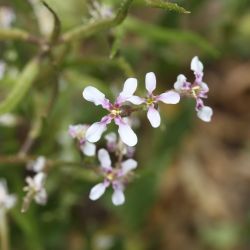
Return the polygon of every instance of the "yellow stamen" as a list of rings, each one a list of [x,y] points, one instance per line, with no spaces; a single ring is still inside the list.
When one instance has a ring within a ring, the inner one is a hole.
[[[111,115],[115,116],[119,116],[121,114],[121,110],[119,109],[113,109],[110,111]]]

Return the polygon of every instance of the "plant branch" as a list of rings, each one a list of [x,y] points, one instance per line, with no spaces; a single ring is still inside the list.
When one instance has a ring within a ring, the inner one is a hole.
[[[37,156],[27,155],[20,155],[22,156],[16,155],[0,155],[0,164],[8,164],[21,165],[25,164],[26,167],[26,164],[37,159]],[[54,160],[46,158],[46,165],[47,169],[53,168],[53,167],[65,165],[70,166],[83,166],[83,163],[81,162],[68,161]]]
[[[5,100],[3,100],[0,104],[0,115],[10,112],[18,105],[30,88],[35,80],[39,72],[40,60],[37,58],[35,58],[29,62],[25,67],[21,73],[16,83],[8,95]]]
[[[41,45],[45,43],[42,39],[27,32],[23,30],[15,28],[11,29],[0,29],[0,41],[3,40],[19,40],[32,43],[34,44]]]
[[[134,0],[123,0],[123,1],[117,13],[114,17],[102,19],[96,21],[92,21],[86,24],[82,25],[79,26],[63,34],[60,40],[63,43],[67,43],[79,38],[85,38],[97,33],[108,29],[116,26],[123,22],[123,21],[127,15],[128,11],[129,8],[133,1]]]

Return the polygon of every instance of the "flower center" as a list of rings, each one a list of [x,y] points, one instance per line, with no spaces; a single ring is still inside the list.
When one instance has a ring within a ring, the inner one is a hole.
[[[197,98],[201,90],[201,87],[196,85],[197,86],[192,87],[191,90],[191,95],[195,98]]]
[[[113,108],[110,112],[111,115],[115,117],[120,115],[122,111],[118,108]]]
[[[155,100],[154,97],[147,97],[146,100],[146,105],[148,106],[152,106],[150,105],[154,104]]]
[[[111,182],[115,179],[116,175],[114,172],[111,172],[107,174],[106,177],[110,182],[111,180]]]

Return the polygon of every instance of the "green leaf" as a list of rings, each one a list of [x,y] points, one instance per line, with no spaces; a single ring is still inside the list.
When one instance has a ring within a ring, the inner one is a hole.
[[[40,61],[37,57],[29,62],[21,73],[16,83],[7,97],[0,104],[0,115],[10,112],[14,109],[15,109],[17,105],[21,102],[32,85],[39,72]]]
[[[191,12],[189,11],[188,11],[184,8],[175,3],[167,2],[169,1],[157,0],[146,0],[147,4],[151,7],[159,8],[171,11],[174,11],[179,13],[188,14]]]

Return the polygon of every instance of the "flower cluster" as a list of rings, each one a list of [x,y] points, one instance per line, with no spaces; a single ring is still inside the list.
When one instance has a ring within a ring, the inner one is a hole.
[[[78,141],[81,151],[88,156],[95,156],[96,150],[95,143],[99,141],[110,123],[113,122],[118,126],[119,139],[116,134],[112,132],[105,135],[106,143],[106,149],[102,148],[99,150],[97,155],[100,163],[100,173],[104,180],[92,188],[89,196],[91,200],[96,200],[100,198],[108,187],[112,186],[113,190],[112,201],[114,205],[121,205],[125,202],[124,190],[132,175],[132,171],[137,167],[137,163],[133,158],[135,149],[134,147],[138,141],[137,136],[132,128],[132,118],[131,114],[136,111],[146,111],[148,120],[153,128],[159,127],[161,123],[161,118],[159,110],[159,103],[170,104],[176,104],[180,102],[181,97],[190,97],[195,99],[196,103],[196,109],[198,117],[205,122],[209,122],[213,113],[212,109],[203,103],[203,99],[207,98],[207,94],[209,90],[207,84],[203,82],[203,65],[196,55],[191,62],[191,69],[194,73],[195,79],[193,83],[188,82],[186,77],[182,74],[178,76],[173,89],[164,92],[160,94],[155,94],[156,87],[157,83],[155,74],[152,72],[147,73],[145,77],[145,84],[146,92],[144,96],[135,95],[137,87],[137,79],[133,78],[128,78],[125,82],[122,90],[112,103],[101,91],[92,86],[88,86],[82,91],[83,98],[106,110],[107,114],[103,116],[100,120],[90,125],[70,125],[69,130],[69,134]],[[116,162],[112,164],[109,153],[112,153],[117,158]]]

